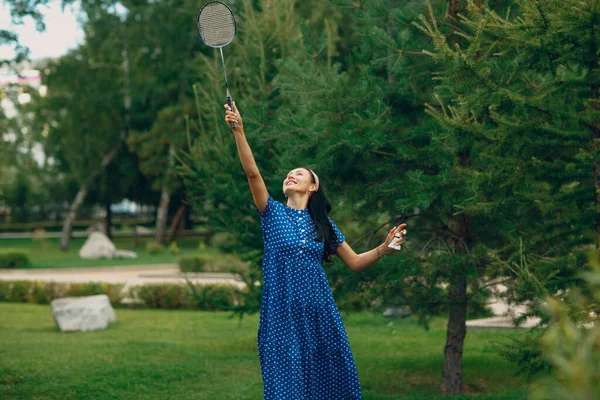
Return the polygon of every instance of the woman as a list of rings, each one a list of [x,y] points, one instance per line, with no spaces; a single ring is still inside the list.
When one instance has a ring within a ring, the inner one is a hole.
[[[353,357],[342,321],[321,263],[329,260],[334,253],[353,271],[358,272],[371,265],[390,251],[388,247],[396,234],[400,234],[406,224],[395,227],[389,232],[384,243],[370,251],[357,255],[346,242],[344,236],[327,215],[331,208],[320,185],[318,176],[308,168],[296,168],[289,172],[283,183],[283,191],[288,200],[286,205],[276,201],[269,195],[244,134],[243,121],[234,102],[233,111],[225,104],[227,124],[236,123],[236,128],[232,128],[242,166],[246,174],[261,223],[265,249],[263,264],[263,285],[258,336],[258,348],[266,400],[361,400],[361,390]]]

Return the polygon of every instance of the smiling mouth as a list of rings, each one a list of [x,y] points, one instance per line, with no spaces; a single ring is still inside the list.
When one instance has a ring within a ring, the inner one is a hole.
[[[286,186],[289,186],[291,184],[296,184],[296,182],[290,181],[287,183],[286,182]]]

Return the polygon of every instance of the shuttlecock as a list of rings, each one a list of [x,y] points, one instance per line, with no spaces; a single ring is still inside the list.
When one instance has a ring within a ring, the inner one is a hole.
[[[401,232],[395,234],[394,238],[390,244],[389,243],[388,247],[395,250],[401,250],[401,246],[399,243],[399,242],[402,238],[403,235],[406,234],[407,231],[406,230],[402,230]]]

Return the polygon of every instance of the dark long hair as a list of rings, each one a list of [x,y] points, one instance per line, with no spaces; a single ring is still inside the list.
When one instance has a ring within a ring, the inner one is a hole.
[[[331,206],[325,195],[321,184],[319,187],[309,198],[307,206],[309,214],[314,223],[318,233],[316,238],[313,240],[320,242],[324,242],[324,252],[323,261],[328,262],[333,262],[331,257],[336,251],[336,246],[338,238],[328,217],[328,215],[331,210]],[[308,167],[300,167],[309,171],[312,183],[316,183],[316,179]]]

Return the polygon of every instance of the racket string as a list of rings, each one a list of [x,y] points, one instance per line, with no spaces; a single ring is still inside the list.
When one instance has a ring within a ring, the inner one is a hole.
[[[222,3],[216,2],[206,4],[202,9],[199,15],[197,24],[200,36],[205,43],[212,47],[223,47],[234,39],[236,31],[236,26],[234,17],[230,9]]]

